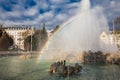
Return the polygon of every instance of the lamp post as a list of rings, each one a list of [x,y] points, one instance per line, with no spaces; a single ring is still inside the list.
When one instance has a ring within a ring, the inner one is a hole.
[[[32,51],[32,45],[33,47],[32,43],[32,39],[33,29],[33,25],[31,28],[31,53]]]
[[[113,25],[113,38],[115,45],[116,43],[115,31],[114,20],[112,21]]]

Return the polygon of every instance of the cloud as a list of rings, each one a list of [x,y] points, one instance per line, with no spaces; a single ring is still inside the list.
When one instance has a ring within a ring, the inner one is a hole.
[[[118,0],[113,0],[115,1],[111,1],[107,4],[105,4],[107,5],[102,7],[104,7],[104,11],[109,21],[111,21],[118,16],[120,16],[119,13],[120,15],[120,8],[119,10],[120,6],[120,1]]]
[[[49,8],[49,4],[51,4],[46,0],[36,0],[36,7],[40,9],[45,9]]]
[[[53,4],[59,4],[69,2],[69,0],[49,0],[49,2],[51,2]]]
[[[51,11],[49,11],[43,14],[39,14],[37,18],[34,20],[38,22],[48,21],[49,19],[49,21],[53,19],[53,12]]]
[[[80,4],[78,1],[79,0],[75,0],[75,3],[74,0],[29,0],[29,2],[25,2],[28,0],[8,0],[10,1],[4,0],[0,0],[0,4],[4,4],[6,6],[8,5],[11,9],[11,11],[8,10],[3,8],[3,6],[0,6],[0,22],[4,22],[6,24],[31,24],[40,25],[44,23],[46,23],[47,27],[49,28],[54,27],[59,24],[63,24],[64,22],[77,14]],[[118,16],[120,12],[119,7],[120,9],[120,1],[118,0],[104,0],[106,1],[100,0],[91,0],[93,4],[94,3],[97,5],[91,5],[94,6],[99,5],[103,7],[104,8],[104,12],[108,18],[109,19],[111,20],[112,19],[114,15]],[[31,3],[34,2],[34,4]],[[13,1],[15,2],[10,2]],[[99,3],[96,2],[98,1]]]
[[[38,9],[34,7],[30,8],[25,11],[25,16],[34,16],[38,13]]]
[[[66,20],[67,16],[66,14],[60,14],[56,16],[56,18],[58,21],[62,21]]]
[[[110,4],[111,8],[113,6],[115,6],[116,2],[115,1],[111,1]]]

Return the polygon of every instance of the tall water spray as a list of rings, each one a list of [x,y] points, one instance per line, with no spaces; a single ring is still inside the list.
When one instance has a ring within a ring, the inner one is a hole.
[[[66,53],[71,53],[75,54],[75,52],[81,52],[90,50],[93,51],[103,51],[107,52],[114,51],[117,49],[112,47],[114,46],[109,45],[109,40],[107,45],[101,42],[100,37],[101,33],[103,32],[107,32],[109,31],[107,21],[104,15],[101,7],[97,7],[91,8],[90,1],[88,0],[82,0],[81,5],[80,3],[80,8],[78,10],[78,14],[74,17],[72,18],[62,25],[58,31],[49,42],[49,44],[46,50],[41,54],[41,58],[48,58],[46,59],[56,56],[62,56],[68,54]]]

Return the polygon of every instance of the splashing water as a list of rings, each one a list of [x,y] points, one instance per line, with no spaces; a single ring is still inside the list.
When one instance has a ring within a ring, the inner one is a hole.
[[[90,1],[88,0],[82,0],[80,7],[78,11],[78,14],[74,17],[70,19],[62,25],[60,29],[58,31],[47,43],[48,44],[46,49],[44,49],[43,53],[41,55],[41,59],[64,59],[70,54],[80,53],[81,52],[90,50],[93,51],[102,51],[107,52],[116,51],[116,47],[109,44],[109,40],[107,45],[106,43],[105,46],[100,40],[100,36],[102,32],[107,32],[109,31],[107,21],[104,15],[101,7],[99,6],[92,8],[90,8]]]

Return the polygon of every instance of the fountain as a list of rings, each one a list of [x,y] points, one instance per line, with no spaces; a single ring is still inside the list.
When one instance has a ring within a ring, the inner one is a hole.
[[[113,52],[117,51],[117,49],[115,45],[110,45],[109,41],[109,37],[108,39],[108,43],[106,44],[100,40],[100,34],[103,32],[107,32],[109,31],[108,27],[107,20],[104,15],[102,9],[102,7],[98,6],[91,8],[90,1],[91,0],[82,0],[80,4],[80,9],[79,7],[77,15],[72,18],[71,18],[66,22],[62,25],[61,26],[60,28],[47,43],[47,46],[41,54],[40,59],[45,59],[64,60],[67,56],[72,54],[74,55],[74,59],[77,59],[78,55],[84,52],[84,51],[88,51],[91,50],[93,52],[99,51],[106,52]]]

